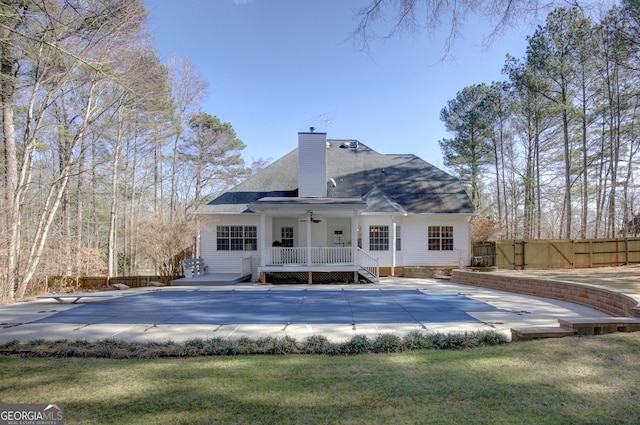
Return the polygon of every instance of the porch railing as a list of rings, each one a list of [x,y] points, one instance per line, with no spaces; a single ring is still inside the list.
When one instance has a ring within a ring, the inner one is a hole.
[[[286,248],[274,247],[269,249],[269,253],[266,264],[269,265],[306,265],[306,248],[302,247],[288,247]]]
[[[377,279],[380,275],[379,268],[379,259],[370,255],[370,254],[363,250],[358,247],[359,262],[359,266]]]
[[[311,247],[311,265],[349,264],[353,264],[352,247]],[[307,261],[308,255],[306,247],[273,247],[269,249],[269,254],[267,258],[267,265],[307,265]]]
[[[353,264],[352,247],[311,247],[311,264]]]

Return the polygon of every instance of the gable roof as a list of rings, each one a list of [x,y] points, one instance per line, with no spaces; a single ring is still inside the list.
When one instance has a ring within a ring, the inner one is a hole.
[[[475,214],[475,209],[464,189],[456,178],[414,155],[397,155],[381,154],[354,140],[327,140],[327,176],[336,183],[335,188],[331,180],[327,184],[327,198],[339,198],[364,199],[367,205],[366,213],[416,214],[432,213],[437,214]],[[246,205],[263,198],[298,198],[298,149],[294,149],[280,159],[199,209],[200,213],[232,213],[249,212]]]

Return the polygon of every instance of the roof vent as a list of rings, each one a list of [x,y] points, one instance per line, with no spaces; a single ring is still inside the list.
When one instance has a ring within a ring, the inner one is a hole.
[[[340,148],[347,149],[349,149],[351,147],[351,143],[350,141],[347,141],[343,142],[340,146]]]

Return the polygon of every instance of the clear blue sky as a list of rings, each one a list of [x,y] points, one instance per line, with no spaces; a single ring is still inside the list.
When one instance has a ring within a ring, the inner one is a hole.
[[[188,56],[210,85],[210,94],[203,106],[204,111],[232,124],[238,136],[247,146],[243,155],[248,164],[259,157],[277,159],[297,146],[297,133],[313,126],[328,133],[329,138],[357,139],[381,153],[413,153],[439,167],[443,167],[438,140],[449,136],[439,118],[440,110],[466,85],[505,79],[501,72],[507,52],[518,58],[523,57],[526,46],[525,37],[534,30],[527,28],[513,30],[484,51],[480,45],[489,30],[479,23],[465,25],[464,38],[456,41],[451,58],[442,61],[443,38],[441,34],[413,36],[405,35],[370,43],[370,53],[359,51],[349,37],[357,25],[353,10],[369,3],[367,0],[146,0],[146,6],[151,11],[149,28],[155,35],[158,50],[164,62],[172,55]],[[322,115],[332,122],[326,128]]]

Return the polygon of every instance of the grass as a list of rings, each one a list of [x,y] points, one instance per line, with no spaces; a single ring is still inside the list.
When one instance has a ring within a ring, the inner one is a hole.
[[[346,424],[514,424],[635,424],[640,422],[640,333],[628,334],[619,333],[592,337],[552,339],[453,351],[430,350],[401,353],[338,356],[293,354],[276,356],[228,356],[123,360],[92,358],[34,358],[0,357],[0,400],[4,403],[64,403],[66,423],[73,424]]]

